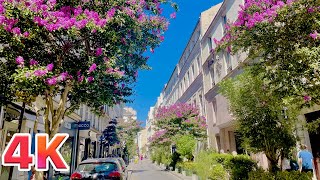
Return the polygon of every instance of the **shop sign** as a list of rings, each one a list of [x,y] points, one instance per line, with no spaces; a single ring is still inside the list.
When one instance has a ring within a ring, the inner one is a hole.
[[[90,128],[90,121],[81,121],[79,122],[78,123],[78,129],[81,130],[89,130]]]

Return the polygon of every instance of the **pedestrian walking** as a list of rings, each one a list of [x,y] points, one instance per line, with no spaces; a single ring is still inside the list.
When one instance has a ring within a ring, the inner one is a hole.
[[[300,172],[309,172],[313,173],[313,167],[314,169],[313,162],[313,157],[312,153],[311,153],[307,150],[307,146],[305,145],[301,145],[301,150],[298,154],[300,168]]]

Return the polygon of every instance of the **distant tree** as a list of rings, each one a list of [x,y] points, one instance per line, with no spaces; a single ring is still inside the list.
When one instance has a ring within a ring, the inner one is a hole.
[[[120,122],[117,126],[117,136],[121,144],[123,141],[125,144],[126,149],[128,152],[129,158],[133,158],[136,154],[137,156],[137,145],[135,142],[136,137],[137,139],[137,134],[141,129],[142,131],[141,122],[142,121],[133,120],[129,119],[128,121],[124,122]]]
[[[168,106],[160,107],[157,111],[155,119],[155,126],[158,131],[166,131],[165,137],[169,138],[173,137],[177,135],[182,135],[189,134],[195,136],[193,137],[202,138],[206,137],[206,130],[207,126],[205,117],[200,115],[199,109],[195,105],[191,104],[183,103],[178,103]]]

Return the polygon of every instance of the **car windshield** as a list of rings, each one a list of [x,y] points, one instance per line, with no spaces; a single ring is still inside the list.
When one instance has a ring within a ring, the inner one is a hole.
[[[78,171],[83,172],[89,172],[93,173],[108,172],[113,171],[117,169],[116,166],[116,164],[111,162],[103,162],[99,163],[90,163],[80,164],[78,168]]]

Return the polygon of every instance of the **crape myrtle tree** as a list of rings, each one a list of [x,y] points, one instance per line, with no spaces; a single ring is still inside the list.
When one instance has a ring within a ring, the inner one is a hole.
[[[102,105],[113,105],[120,102],[129,102],[128,96],[132,94],[132,84],[136,79],[138,69],[148,69],[147,62],[148,57],[144,56],[144,52],[156,48],[164,38],[162,34],[168,28],[168,21],[162,14],[161,4],[168,3],[177,8],[174,3],[164,0],[160,1],[152,0],[83,0],[79,1],[33,0],[28,1],[0,0],[0,37],[1,49],[0,54],[3,58],[1,62],[6,71],[6,79],[1,81],[9,82],[9,86],[16,100],[28,103],[35,101],[36,97],[41,97],[44,101],[44,106],[38,108],[44,110],[45,131],[51,138],[57,133],[62,120],[65,113],[71,112],[81,104],[86,104],[98,113]],[[59,103],[54,105],[54,99]]]
[[[265,78],[270,81],[268,85],[273,87],[276,96],[280,98],[291,96],[294,97],[297,103],[303,106],[309,106],[314,104],[319,104],[320,100],[319,96],[320,76],[319,62],[320,58],[320,36],[318,32],[320,28],[320,1],[314,0],[286,0],[282,1],[266,0],[247,0],[238,13],[238,18],[234,23],[227,25],[229,32],[220,40],[214,40],[218,46],[217,50],[226,49],[234,53],[241,52],[245,52],[248,54],[249,62],[254,60],[256,66],[259,66],[254,73],[258,74],[262,71]]]
[[[177,103],[172,105],[168,106],[159,107],[156,114],[154,123],[157,130],[163,132],[161,131],[165,131],[165,137],[171,138],[177,135],[182,135],[189,134],[197,138],[206,138],[206,120],[204,116],[201,116],[199,110],[197,106],[193,104],[183,103]]]
[[[276,1],[272,0],[247,0],[238,13],[237,20],[226,26],[228,33],[221,39],[214,39],[217,46],[216,51],[226,50],[232,53],[238,53],[245,52],[248,56],[245,65],[252,65],[254,70],[250,71],[251,75],[260,77],[267,86],[271,96],[275,97],[273,103],[278,99],[280,103],[286,101],[301,107],[308,107],[319,103],[319,99],[320,71],[319,67],[320,53],[320,37],[318,33],[320,26],[319,20],[320,18],[320,1],[314,0],[280,0]],[[231,102],[231,107],[236,105],[232,103],[231,92],[224,92]],[[269,132],[276,136],[279,132],[275,129]],[[267,103],[269,109],[277,106],[271,103]],[[273,114],[281,110],[274,111],[267,110],[268,114]],[[247,93],[253,94],[249,91],[243,91],[245,97]],[[261,117],[256,117],[255,121],[261,121]],[[261,140],[261,136],[252,136],[254,137]],[[255,124],[252,120],[249,127]],[[257,113],[261,110],[258,105]],[[260,91],[260,93],[266,93],[266,91]],[[287,112],[293,111],[288,108]],[[277,139],[275,142],[282,141]],[[258,98],[262,96],[257,94]],[[275,119],[271,117],[267,119]]]
[[[154,150],[155,153],[157,153],[168,150],[172,144],[180,144],[176,148],[181,147],[182,156],[186,157],[191,159],[192,151],[185,152],[184,148],[187,146],[191,148],[195,146],[192,144],[184,144],[185,141],[177,141],[186,135],[188,135],[188,138],[195,140],[193,141],[204,139],[206,136],[206,130],[207,126],[205,117],[201,116],[199,110],[197,106],[193,104],[183,103],[178,103],[168,106],[159,107],[156,113],[154,124],[155,126],[155,132],[152,137],[149,138],[150,145]],[[172,165],[174,167],[176,162],[170,162],[167,160],[174,161],[174,157],[169,157],[170,153],[166,154],[163,152],[165,156],[159,159],[165,159],[165,162]]]
[[[299,110],[298,106],[295,105],[293,99],[291,98],[280,100],[273,94],[275,93],[269,84],[269,82],[263,79],[263,74],[256,75],[251,71],[256,71],[252,68],[247,68],[243,73],[234,78],[223,81],[219,84],[221,93],[229,100],[230,106],[230,110],[237,123],[237,130],[240,134],[240,137],[246,146],[247,150],[254,153],[263,152],[269,161],[270,166],[269,170],[273,172],[279,170],[278,163],[281,158],[288,157],[292,149],[296,144],[296,138],[294,135],[295,126]]]

